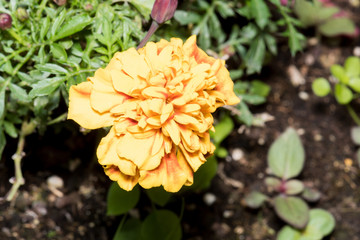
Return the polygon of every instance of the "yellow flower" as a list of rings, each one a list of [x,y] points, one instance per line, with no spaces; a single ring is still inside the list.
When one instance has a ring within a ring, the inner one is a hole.
[[[138,182],[144,189],[163,185],[164,189],[170,192],[178,192],[183,185],[191,185],[193,181],[193,173],[206,161],[206,157],[212,154],[215,146],[210,142],[209,130],[213,128],[213,118],[211,114],[219,107],[225,104],[236,104],[240,101],[233,92],[233,83],[223,61],[210,57],[196,45],[196,37],[192,36],[184,43],[180,39],[172,38],[170,42],[163,40],[157,43],[150,42],[138,51],[133,48],[123,52],[116,53],[106,68],[96,70],[94,77],[89,78],[87,82],[71,87],[68,119],[74,120],[84,128],[93,129],[108,126],[113,126],[107,136],[102,139],[97,150],[98,160],[111,180],[115,181],[124,189],[130,191]]]

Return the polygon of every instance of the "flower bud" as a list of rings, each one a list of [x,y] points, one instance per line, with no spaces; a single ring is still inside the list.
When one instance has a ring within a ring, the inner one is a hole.
[[[10,15],[6,13],[1,13],[0,16],[0,29],[4,30],[7,29],[11,28],[12,24],[12,19]]]
[[[62,6],[65,5],[67,1],[65,0],[53,0],[53,2],[55,2],[58,6]]]
[[[178,1],[176,0],[156,0],[153,6],[151,14],[152,19],[158,23],[159,24],[161,24],[171,19],[173,16],[177,7]]]
[[[26,9],[20,7],[20,9],[19,7],[16,11],[16,17],[22,22],[28,19],[29,17],[28,13],[27,13]]]

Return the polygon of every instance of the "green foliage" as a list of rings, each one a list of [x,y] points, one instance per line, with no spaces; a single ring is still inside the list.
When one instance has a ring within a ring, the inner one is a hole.
[[[305,0],[296,0],[295,3],[294,10],[296,14],[301,22],[305,27],[315,26],[318,32],[327,37],[331,37],[348,34],[349,35],[354,35],[356,28],[354,22],[349,18],[345,16],[337,16],[341,11],[341,9],[333,5],[328,6],[324,4],[318,0],[314,0],[313,2]]]
[[[278,240],[320,240],[324,237],[330,234],[333,230],[335,226],[335,220],[331,213],[325,210],[321,209],[311,209],[309,216],[310,219],[305,229],[300,231],[296,229],[289,226],[283,227],[278,234],[277,239]]]
[[[351,56],[346,59],[344,66],[336,64],[332,65],[330,69],[332,75],[339,81],[335,84],[333,93],[336,99],[339,104],[346,105],[350,103],[353,99],[357,97],[360,92],[360,58]],[[313,82],[312,87],[313,90],[316,95],[322,97],[326,95],[331,92],[331,88],[330,84],[328,80],[324,78],[318,78]]]
[[[140,239],[141,225],[141,221],[137,219],[129,219],[123,224],[124,225],[120,224],[113,238],[113,240],[135,240]]]
[[[281,5],[279,1],[275,0],[271,1],[257,0],[226,1],[216,0],[209,1],[202,0],[193,2],[184,2],[176,12],[174,18],[181,25],[188,25],[192,34],[198,35],[200,47],[206,50],[210,48],[220,53],[221,56],[228,57],[236,54],[243,60],[242,69],[246,69],[246,74],[252,74],[260,71],[265,61],[267,55],[277,55],[277,41],[276,36],[281,35],[289,39],[289,46],[292,53],[293,54],[302,49],[300,42],[305,38],[296,29],[299,25],[298,21],[292,17],[290,8]],[[223,24],[227,24],[231,23],[231,25],[226,27],[232,29],[230,34],[225,34]],[[280,15],[281,19],[275,18]],[[244,17],[246,21],[244,25]]]
[[[360,144],[360,126],[356,126],[358,127],[353,127],[351,130],[351,138],[354,143],[359,146]],[[359,166],[360,164],[360,147],[357,151],[356,156]]]
[[[251,208],[256,209],[262,206],[264,203],[268,198],[268,197],[260,192],[256,191],[252,191],[251,193],[246,196],[244,200],[246,205],[246,206]]]
[[[285,180],[295,177],[302,171],[305,159],[305,155],[304,150],[299,137],[294,129],[288,128],[271,146],[268,155],[268,164],[270,169],[273,174]]]
[[[87,76],[93,74],[96,69],[105,65],[116,51],[123,50],[136,45],[142,37],[141,22],[135,3],[142,5],[141,13],[148,17],[153,1],[130,1],[130,5],[120,1],[114,4],[109,0],[98,4],[97,1],[92,1],[93,8],[87,10],[85,6],[90,2],[83,0],[71,1],[64,7],[59,7],[49,1],[38,2],[34,0],[28,1],[22,0],[20,1],[0,1],[0,12],[5,12],[11,15],[13,20],[12,28],[1,32],[0,39],[0,154],[6,145],[6,135],[16,138],[21,124],[24,120],[37,123],[37,130],[41,133],[45,131],[47,125],[65,119],[66,115],[60,112],[60,117],[53,114],[62,101],[68,102],[68,90],[70,86],[86,80]],[[29,15],[21,21],[17,20],[16,15],[20,7]]]
[[[170,199],[172,195],[172,193],[166,191],[161,187],[155,187],[157,188],[146,189],[146,192],[151,201],[156,204],[163,207],[164,206],[165,206]]]
[[[282,196],[280,195],[274,198],[274,207],[277,214],[281,219],[293,226],[300,229],[304,228],[308,222],[309,218],[309,209],[307,205],[301,198],[290,196]]]
[[[139,187],[135,187],[132,191],[126,191],[119,187],[117,183],[113,182],[110,187],[108,192],[107,199],[107,215],[120,215],[126,213],[131,209],[135,207],[139,200],[140,194],[140,192]]]

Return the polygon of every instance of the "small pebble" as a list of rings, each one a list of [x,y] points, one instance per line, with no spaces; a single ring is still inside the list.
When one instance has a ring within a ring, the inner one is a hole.
[[[360,57],[360,47],[358,46],[359,47],[355,47],[353,51],[353,55],[356,56]]]
[[[303,128],[299,128],[297,131],[297,132],[300,136],[305,134],[305,130]]]
[[[62,178],[59,177],[55,175],[52,175],[54,176],[50,176],[47,180],[47,183],[49,187],[56,188],[62,188],[64,186],[64,182],[63,182]]]
[[[313,65],[315,61],[315,59],[313,55],[307,55],[305,59],[305,64],[309,66]]]
[[[244,228],[240,226],[236,226],[238,227],[235,227],[234,232],[239,235],[244,233]]]
[[[318,142],[322,140],[324,138],[319,134],[315,134],[314,136],[314,140]]]
[[[203,198],[204,201],[206,205],[210,206],[215,203],[216,199],[216,196],[214,194],[210,193],[206,193]]]
[[[303,92],[299,92],[298,97],[299,95],[299,98],[305,101],[309,99],[309,94],[307,92],[301,91]]]
[[[236,148],[235,150],[234,148],[231,154],[232,158],[234,161],[238,161],[242,159],[244,157],[244,153],[240,148]]]
[[[234,212],[230,210],[225,210],[223,213],[223,217],[225,218],[229,218],[233,216],[234,214]]]

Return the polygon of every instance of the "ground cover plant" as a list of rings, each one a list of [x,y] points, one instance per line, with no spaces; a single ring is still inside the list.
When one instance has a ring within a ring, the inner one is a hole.
[[[357,30],[360,15],[358,2],[333,1],[196,0],[182,1],[168,0],[87,1],[83,0],[69,1],[34,0],[30,1],[0,0],[0,189],[0,239],[9,239],[322,239],[360,239],[359,223],[359,133],[358,124],[359,104],[358,90],[359,40]]]

